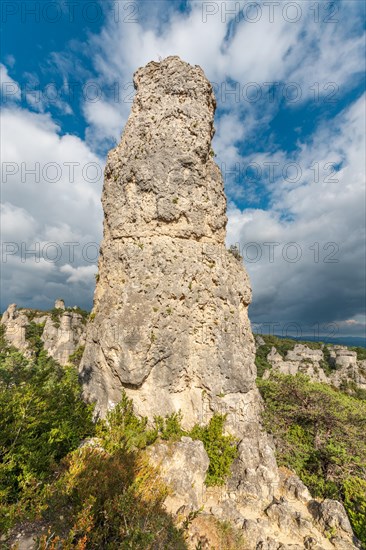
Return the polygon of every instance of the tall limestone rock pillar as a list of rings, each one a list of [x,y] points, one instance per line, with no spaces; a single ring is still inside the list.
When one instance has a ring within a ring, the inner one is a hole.
[[[206,423],[215,411],[228,413],[227,430],[241,438],[240,455],[232,482],[244,494],[269,499],[278,477],[272,448],[259,426],[260,401],[255,384],[255,346],[248,318],[251,289],[244,266],[225,248],[226,206],[222,175],[214,160],[211,146],[215,101],[211,85],[200,67],[187,64],[176,57],[169,57],[160,63],[150,62],[134,74],[134,82],[137,92],[120,144],[108,154],[102,201],[104,209],[104,236],[100,251],[99,274],[81,369],[85,398],[96,403],[96,409],[102,415],[119,401],[123,388],[133,400],[136,412],[151,418],[156,414],[165,415],[181,409],[186,427],[198,422]]]

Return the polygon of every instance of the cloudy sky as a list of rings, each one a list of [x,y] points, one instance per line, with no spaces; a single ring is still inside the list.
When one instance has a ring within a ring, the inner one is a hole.
[[[200,65],[213,85],[218,103],[213,146],[223,173],[228,201],[228,244],[239,245],[254,288],[250,316],[255,328],[266,326],[278,334],[365,335],[365,141],[364,35],[365,3],[360,1],[311,2],[261,1],[256,2],[172,1],[16,1],[2,1],[2,55],[0,68],[2,100],[1,131],[2,174],[1,201],[2,272],[1,311],[14,301],[20,306],[49,308],[60,295],[67,303],[90,309],[94,292],[97,252],[102,233],[101,187],[106,153],[119,139],[133,100],[132,72],[148,62],[176,54],[189,63]]]

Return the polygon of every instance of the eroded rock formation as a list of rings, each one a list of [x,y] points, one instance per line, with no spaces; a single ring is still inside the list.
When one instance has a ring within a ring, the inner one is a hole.
[[[284,358],[274,346],[266,357],[273,370],[285,374],[295,375],[299,373],[305,374],[315,381],[325,383],[339,388],[350,383],[361,389],[366,389],[366,360],[357,360],[357,353],[342,346],[334,345],[324,346],[324,349],[313,349],[304,344],[296,344],[293,350],[288,350]],[[266,370],[263,377],[267,379],[270,375],[271,370]],[[326,372],[324,369],[324,364],[328,363],[328,368]],[[327,351],[327,358],[324,352],[325,348]]]
[[[4,313],[1,319],[1,323],[5,328],[5,336],[10,344],[22,351],[27,358],[31,358],[34,353],[27,338],[27,327],[33,322],[43,327],[41,338],[45,349],[50,357],[52,357],[62,365],[68,364],[70,355],[74,353],[77,349],[85,344],[86,324],[85,320],[82,315],[76,311],[66,310],[63,300],[58,299],[55,303],[55,308],[56,314],[52,315],[52,312],[48,312],[23,308],[18,310],[16,304],[11,304]]]
[[[218,494],[204,495],[205,513],[233,521],[245,532],[250,548],[335,548],[314,524],[315,520],[308,505],[312,501],[305,488],[285,484],[277,467],[272,443],[260,426],[261,399],[256,388],[255,347],[248,318],[251,289],[244,266],[225,248],[226,204],[221,173],[214,161],[211,146],[215,100],[211,86],[200,67],[187,65],[177,57],[170,57],[159,63],[152,62],[135,72],[134,81],[137,93],[120,144],[108,154],[102,200],[104,211],[104,236],[100,251],[99,274],[80,372],[86,399],[96,403],[96,411],[102,415],[119,401],[123,389],[133,400],[136,413],[151,418],[182,410],[184,427],[207,422],[214,412],[227,412],[227,430],[238,438],[239,455],[234,464],[229,482]],[[184,498],[184,479],[177,479],[176,469],[189,467],[191,442],[185,440],[171,448],[162,445],[151,450],[151,457],[158,462],[165,461],[164,475],[170,478],[177,500],[169,502],[172,513]],[[202,449],[196,449],[198,458],[202,455],[202,465],[196,464],[197,479],[202,480],[208,462]],[[187,491],[187,506],[200,503],[198,493],[193,499]],[[350,534],[346,533],[345,544],[354,549]]]
[[[244,267],[225,249],[226,203],[221,174],[212,157],[213,120],[215,101],[210,84],[199,67],[193,67],[172,56],[160,64],[152,62],[136,72],[134,79],[137,93],[121,142],[108,156],[102,202],[105,214],[104,229],[94,307],[81,371],[85,378],[85,392],[97,405],[102,413],[119,400],[122,389],[127,387],[140,413],[167,413],[181,409],[187,422],[191,424],[201,418],[204,407],[203,391],[213,399],[218,395],[233,396],[252,392],[255,400],[255,371],[253,360],[255,349],[247,314],[251,291]]]

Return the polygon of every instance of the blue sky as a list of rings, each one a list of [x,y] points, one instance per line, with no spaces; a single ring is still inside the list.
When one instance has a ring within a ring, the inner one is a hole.
[[[223,172],[228,200],[228,243],[239,243],[253,285],[253,301],[249,313],[254,327],[271,326],[278,334],[364,334],[365,215],[364,140],[365,114],[364,87],[365,3],[355,0],[329,2],[191,2],[141,1],[107,2],[80,0],[76,2],[19,0],[2,2],[1,75],[2,106],[1,135],[2,157],[2,268],[1,309],[13,301],[22,306],[49,308],[59,295],[70,305],[76,304],[89,309],[92,303],[97,246],[102,234],[101,186],[106,153],[119,139],[131,107],[133,71],[150,61],[176,54],[191,64],[200,65],[213,85],[218,105],[215,120],[216,133],[213,144],[217,161]]]

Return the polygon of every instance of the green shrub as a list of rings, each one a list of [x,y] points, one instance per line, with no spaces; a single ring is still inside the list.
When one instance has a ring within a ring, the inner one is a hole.
[[[259,335],[264,340],[265,344],[257,348],[256,353],[255,361],[257,369],[257,377],[262,378],[265,371],[272,368],[271,364],[267,361],[267,357],[273,347],[275,347],[282,356],[284,358],[288,350],[293,350],[297,342],[291,339],[279,338],[275,336],[269,335]]]
[[[258,379],[257,383],[266,405],[263,415],[265,428],[275,437],[278,463],[294,470],[308,487],[314,496],[331,498],[343,501],[356,534],[362,541],[366,542],[365,534],[361,527],[366,521],[365,509],[366,503],[366,494],[362,492],[366,484],[366,403],[325,384],[313,383],[304,375],[286,376],[272,373],[269,380]]]
[[[193,439],[202,441],[209,458],[210,462],[206,478],[206,485],[223,485],[230,472],[231,464],[237,455],[236,440],[233,436],[223,434],[226,415],[214,414],[207,426],[196,425],[189,431],[183,429],[181,425],[182,417],[181,412],[171,414],[165,417],[158,416],[154,417],[154,424],[153,428],[148,428],[148,419],[137,417],[134,413],[132,400],[123,392],[120,403],[107,414],[106,420],[99,422],[96,433],[105,448],[109,451],[113,451],[117,449],[131,450],[142,449],[155,442],[158,438],[171,441],[178,441],[183,436],[187,436]]]
[[[223,485],[227,477],[230,473],[231,466],[238,453],[236,444],[237,440],[231,435],[223,435],[223,432],[226,415],[215,414],[210,420],[208,426],[201,426],[197,425],[187,434],[193,439],[198,439],[202,441],[210,461],[205,482],[207,486],[219,485]]]
[[[234,256],[237,260],[241,262],[243,259],[242,255],[240,254],[240,250],[238,246],[236,245],[230,245],[228,252]]]
[[[324,359],[320,361],[320,365],[323,370],[324,370],[325,374],[329,376],[335,369],[335,364],[332,360],[330,355],[330,351],[328,346],[324,345],[322,349],[323,353]]]
[[[74,367],[79,367],[85,348],[85,346],[78,346],[74,352],[69,356],[69,362],[70,364],[76,366]]]
[[[60,308],[54,308],[50,310],[51,318],[54,325],[58,328],[60,325],[60,318],[64,313],[64,309]]]
[[[49,532],[38,540],[40,549],[116,549],[123,548],[160,549],[169,548],[186,549],[185,532],[192,517],[188,516],[178,528],[161,506],[168,492],[158,475],[157,470],[149,465],[142,450],[159,438],[172,441],[177,440],[183,435],[202,440],[210,460],[206,483],[210,485],[223,483],[237,454],[235,438],[223,434],[225,415],[214,415],[207,426],[196,426],[188,432],[181,427],[182,413],[174,413],[164,418],[156,417],[151,427],[146,419],[134,415],[132,401],[123,393],[120,403],[94,426],[92,419],[92,408],[83,402],[76,369],[70,366],[64,368],[46,354],[41,341],[43,326],[30,322],[26,335],[34,353],[30,360],[6,343],[3,326],[0,331],[0,530],[5,533],[19,521],[40,521],[49,528]],[[95,447],[86,445],[79,447],[81,440],[97,435]],[[79,348],[69,359],[76,365],[83,349]]]
[[[28,360],[13,348],[7,345],[2,335],[0,343],[0,525],[5,531],[21,513],[33,508],[36,503],[36,494],[32,505],[31,491],[37,493],[52,473],[55,466],[60,459],[77,446],[84,437],[93,433],[92,414],[91,408],[85,405],[80,396],[80,389],[74,368],[63,368],[55,361],[47,357],[40,343],[39,332],[40,326],[31,322],[28,332],[29,341],[33,343],[36,352],[34,360]]]
[[[360,388],[355,381],[342,381],[340,387],[341,391],[358,399],[366,401],[366,389]]]
[[[175,526],[172,517],[163,509],[163,502],[169,492],[160,478],[158,470],[150,465],[143,456],[127,450],[115,448],[112,453],[86,446],[71,453],[63,461],[56,480],[47,490],[47,509],[43,515],[43,520],[49,527],[49,534],[40,538],[39,545],[40,550],[47,548],[113,550],[137,548],[143,550],[173,548],[183,550],[187,548],[182,531]]]
[[[181,427],[182,415],[180,411],[177,413],[173,413],[164,418],[160,416],[157,416],[154,418],[156,431],[156,435],[165,440],[177,441],[183,436],[189,433],[185,431]]]
[[[151,429],[147,428],[148,422],[147,418],[140,418],[134,414],[132,400],[128,398],[124,391],[120,402],[112,410],[108,412],[105,420],[99,421],[96,431],[96,435],[102,440],[103,444],[107,451],[112,452],[118,449],[128,450],[130,451],[138,449],[142,449],[156,440],[158,433],[157,429]]]
[[[259,347],[256,352],[255,362],[257,369],[257,376],[261,378],[262,378],[265,371],[265,370],[270,369],[272,368],[270,363],[267,361],[267,357],[271,350],[272,346],[266,344]]]
[[[38,324],[32,320],[25,328],[25,337],[28,341],[31,348],[37,358],[43,349],[43,343],[41,339],[42,334],[44,329],[45,323]]]
[[[18,308],[18,311],[23,311],[27,317],[29,321],[33,321],[36,317],[40,317],[40,316],[44,315],[44,312],[40,310],[32,309],[28,309],[24,310],[24,308]]]
[[[281,338],[276,336],[268,335],[261,335],[266,344],[271,349],[273,345],[284,359],[285,358],[287,351],[293,350],[295,346],[298,342],[296,340],[289,338]]]
[[[366,480],[358,477],[351,476],[345,480],[343,484],[344,504],[351,521],[353,527],[356,534],[361,541],[366,542]]]
[[[224,427],[226,415],[216,414],[212,417],[207,426],[202,426],[197,424],[189,431],[183,430],[181,423],[182,417],[181,412],[168,416],[164,419],[161,417],[155,417],[155,436],[165,440],[175,441],[179,440],[182,436],[187,436],[193,439],[202,441],[210,462],[205,481],[206,486],[223,485],[230,472],[231,465],[237,456],[237,449],[236,445],[237,441],[232,435],[224,435]]]

